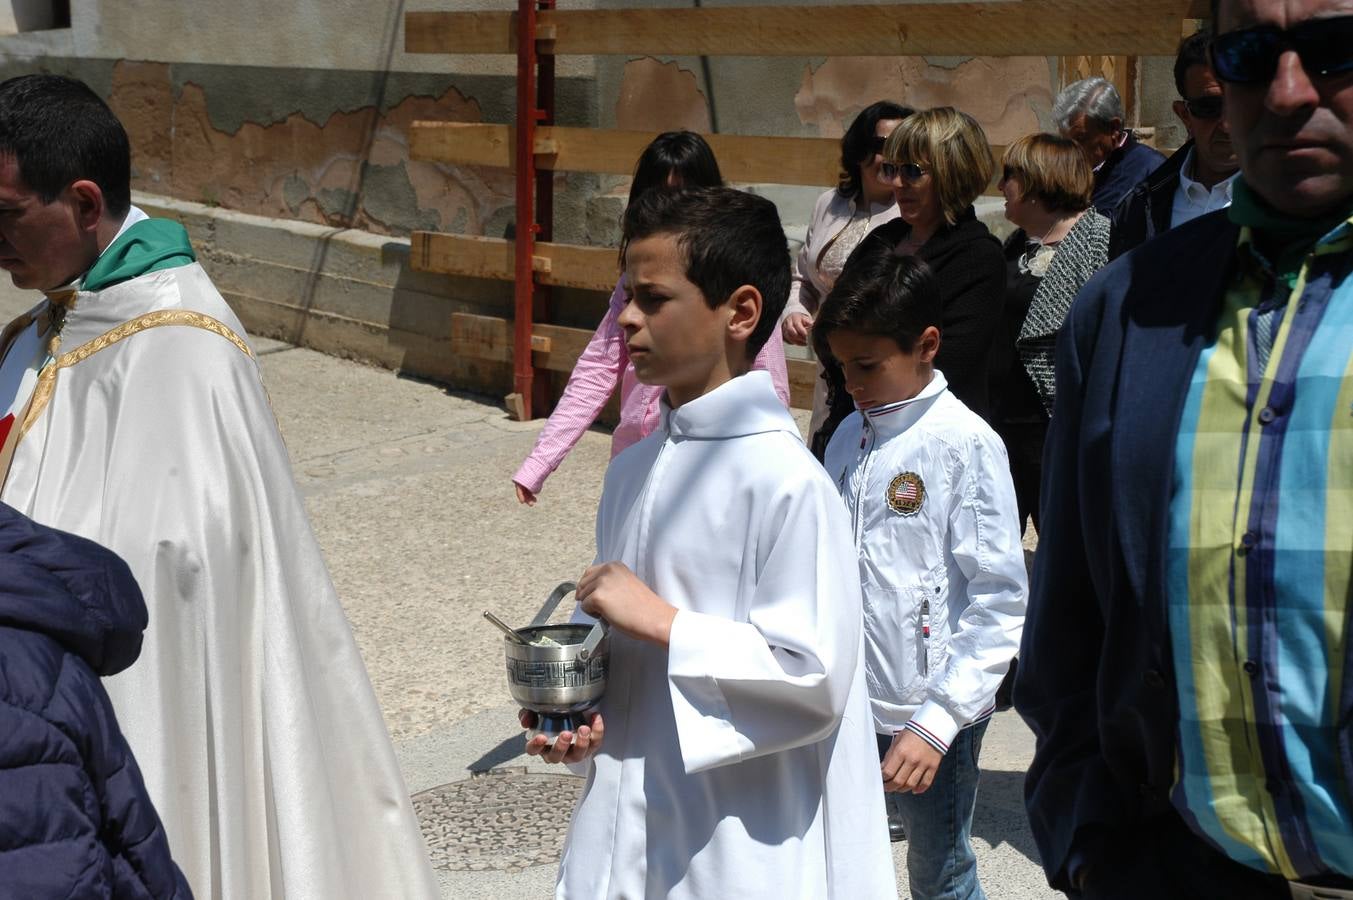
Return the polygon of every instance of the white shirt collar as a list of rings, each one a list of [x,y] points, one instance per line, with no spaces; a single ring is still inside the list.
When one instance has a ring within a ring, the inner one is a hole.
[[[1238,177],[1239,171],[1219,182],[1211,188],[1206,187],[1191,176],[1192,171],[1196,164],[1195,147],[1190,147],[1186,157],[1180,169],[1180,181],[1181,187],[1191,199],[1196,198],[1200,201],[1205,200],[1209,194],[1223,193],[1229,204],[1234,180]]]
[[[1189,175],[1196,163],[1192,146],[1179,170],[1179,182],[1172,200],[1170,227],[1176,227],[1201,215],[1229,206],[1232,198],[1232,188],[1238,172],[1209,189]]]

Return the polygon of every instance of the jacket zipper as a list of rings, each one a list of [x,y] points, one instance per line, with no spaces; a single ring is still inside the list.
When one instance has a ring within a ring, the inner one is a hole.
[[[857,458],[857,477],[855,481],[855,493],[852,505],[852,521],[855,543],[858,552],[863,549],[862,535],[861,506],[861,498],[868,485],[868,472],[876,437],[875,431],[866,417]]]
[[[921,675],[928,678],[928,651],[930,635],[930,603],[928,598],[923,600],[921,605],[919,623],[921,658]]]

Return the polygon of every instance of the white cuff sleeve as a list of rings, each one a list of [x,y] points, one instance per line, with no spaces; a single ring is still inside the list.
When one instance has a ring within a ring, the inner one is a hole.
[[[932,700],[927,700],[913,715],[904,727],[916,734],[941,753],[946,755],[950,745],[960,729],[960,723],[940,705]]]

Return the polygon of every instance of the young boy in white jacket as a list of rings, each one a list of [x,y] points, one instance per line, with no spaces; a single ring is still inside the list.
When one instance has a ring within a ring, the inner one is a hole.
[[[889,792],[890,831],[905,828],[912,897],[982,898],[970,837],[978,776],[978,754],[998,687],[1019,645],[1027,597],[1027,579],[1014,491],[1005,446],[989,426],[948,391],[943,374],[932,367],[940,342],[941,305],[928,268],[916,258],[866,248],[854,255],[821,308],[812,333],[817,351],[838,360],[857,411],[843,422],[829,444],[823,463],[849,508],[858,553],[865,617],[867,680],[885,790]]]

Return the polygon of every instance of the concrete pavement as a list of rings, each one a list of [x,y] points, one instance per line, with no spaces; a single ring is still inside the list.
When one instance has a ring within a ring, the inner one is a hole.
[[[531,447],[540,423],[513,423],[495,403],[276,342],[257,340],[263,372],[314,526],[368,667],[448,898],[548,897],[552,892],[558,850],[579,780],[520,755],[522,740],[505,684],[500,639],[480,615],[489,608],[510,622],[526,622],[555,583],[576,578],[593,557],[593,517],[609,452],[609,435],[590,431],[550,481],[533,509],[517,505],[508,478]],[[1021,806],[1021,782],[1032,752],[1032,737],[1016,716],[1006,713],[995,717],[985,740],[975,836],[982,882],[993,898],[1050,898]],[[5,286],[0,292],[0,315],[6,320],[33,304],[35,296]],[[894,845],[901,896],[907,896],[904,843]]]

